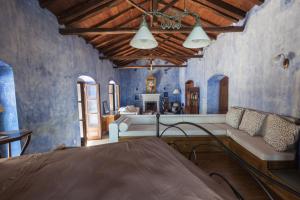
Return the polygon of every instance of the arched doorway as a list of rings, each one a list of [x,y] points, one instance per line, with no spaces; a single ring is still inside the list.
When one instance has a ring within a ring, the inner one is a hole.
[[[17,111],[16,104],[15,86],[14,81],[14,76],[12,68],[7,64],[1,61],[0,62],[0,104],[2,108],[3,108],[1,113],[0,111],[0,131],[5,131],[18,130],[19,128]],[[12,156],[19,156],[21,151],[21,146],[19,141],[12,143]],[[1,157],[7,157],[7,148],[2,148],[0,152],[1,153]]]
[[[228,93],[229,79],[227,76],[223,75],[214,75],[208,80],[207,97],[207,113],[210,114],[223,114],[227,113],[228,109]]]
[[[88,140],[96,140],[101,139],[101,114],[100,91],[99,86],[93,78],[88,76],[79,76],[77,80],[77,91],[78,101],[79,121],[80,129],[81,145],[86,146]]]

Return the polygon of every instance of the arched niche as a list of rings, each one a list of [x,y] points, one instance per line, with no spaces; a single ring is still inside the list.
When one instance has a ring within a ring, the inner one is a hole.
[[[0,104],[3,109],[3,112],[0,112],[0,131],[5,131],[18,130],[19,128],[17,109],[15,89],[14,76],[12,67],[5,63],[0,60]],[[21,146],[19,141],[17,141],[12,143],[12,156],[19,156],[21,151]],[[7,148],[3,148],[3,144],[1,150],[1,157],[7,157]]]
[[[208,79],[207,90],[207,113],[210,114],[223,114],[227,113],[228,109],[228,94],[229,78],[226,76],[221,74],[217,74],[215,75],[214,75]]]

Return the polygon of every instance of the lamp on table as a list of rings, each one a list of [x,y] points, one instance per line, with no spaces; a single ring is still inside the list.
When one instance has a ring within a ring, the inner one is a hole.
[[[178,96],[180,95],[180,91],[177,87],[175,90],[174,88],[173,95],[177,96],[176,97],[176,101],[173,103],[172,107],[172,111],[173,113],[177,113],[180,112],[180,102],[178,100]]]
[[[0,103],[0,113],[5,111],[4,110],[4,109]]]

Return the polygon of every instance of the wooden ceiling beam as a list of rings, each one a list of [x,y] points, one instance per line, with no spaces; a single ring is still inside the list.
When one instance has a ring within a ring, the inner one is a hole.
[[[165,5],[165,7],[158,11],[163,12],[165,12],[170,8],[174,6],[178,1],[179,0],[173,0],[169,3],[167,3],[167,4],[162,1],[158,2],[161,4]]]
[[[264,3],[264,0],[249,0],[255,4],[260,5]]]
[[[229,15],[214,8],[202,2],[195,0],[190,1],[198,5],[199,5],[209,11],[213,13],[218,16],[231,21],[234,22],[238,22],[239,19],[230,15]]]
[[[170,41],[171,36],[162,37],[166,35],[160,36],[162,35],[158,35],[156,36],[162,39],[166,39],[163,43],[167,44],[171,46],[175,46],[176,48],[180,49],[184,52],[191,54],[194,54],[198,52],[200,50],[198,49],[192,49],[186,48],[182,46],[182,43],[180,44]]]
[[[100,27],[110,22],[115,20],[119,17],[124,15],[125,13],[129,12],[134,9],[136,8],[134,7],[132,7],[132,6],[120,12],[115,15],[108,18],[94,25],[93,27]],[[138,4],[138,6],[142,6],[149,1],[147,0],[144,1]],[[120,26],[122,26],[121,24]]]
[[[116,26],[112,28],[123,28],[123,26],[128,26],[129,24],[134,22],[135,21],[140,20],[140,17],[142,17],[142,14],[140,14],[138,15],[133,17],[120,24],[119,24]],[[104,35],[98,35],[96,36],[89,41],[92,42],[93,42],[101,38],[102,37],[104,37]],[[95,28],[97,27],[93,27],[91,28]]]
[[[203,18],[200,16],[200,21],[206,24],[206,25],[213,26],[219,26],[213,22]],[[178,12],[184,12],[184,10],[180,8],[175,6],[174,4],[172,7],[169,8],[172,9]],[[166,7],[168,4],[162,1],[161,4],[165,5]],[[184,22],[184,19],[183,20]]]
[[[101,59],[118,60],[141,60],[158,59],[165,59],[172,58],[170,59],[177,58],[187,59],[192,58],[201,58],[204,56],[202,55],[190,55],[185,56],[174,54],[172,55],[165,56],[161,55],[146,55],[142,56],[138,55],[124,56],[102,56],[98,57]]]
[[[123,41],[123,40],[130,39],[128,38],[132,36],[125,35],[121,35],[123,36],[116,37],[112,39],[111,38],[106,40],[103,42],[97,43],[99,44],[95,44],[93,45],[97,48],[108,48],[115,45],[116,44]]]
[[[121,50],[125,48],[127,46],[129,46],[129,41],[130,43],[131,38],[125,40],[121,42],[120,42],[113,46],[112,46],[109,48],[103,49],[105,48],[100,49],[105,53],[106,53],[110,54],[116,51],[117,50]]]
[[[122,0],[101,0],[103,1],[95,0],[91,0],[77,5],[64,12],[62,15],[58,16],[58,21],[62,24],[68,25],[82,21],[99,14],[100,13],[111,8],[112,7],[117,5],[123,2]]]
[[[180,56],[185,56],[185,54],[184,54],[179,50],[175,48],[164,44],[160,44],[159,47],[159,48],[164,50],[165,51],[166,51],[170,54],[176,54]]]
[[[150,65],[133,65],[129,66],[115,67],[113,68],[122,69],[137,69],[146,68],[150,68]],[[153,68],[183,68],[187,67],[187,65],[152,65]]]
[[[139,5],[135,3],[131,0],[126,0],[126,2],[140,11],[146,15],[147,15],[152,18],[153,17],[149,12]]]
[[[139,30],[136,28],[60,28],[59,31],[62,35],[69,35],[88,34],[103,34],[101,35],[109,34],[113,35],[114,34],[134,34]],[[207,32],[219,33],[230,32],[243,32],[244,30],[244,26],[228,26],[226,27],[203,27],[203,29]],[[183,28],[176,30],[165,30],[158,28],[152,28],[150,29],[152,33],[156,34],[165,33],[189,33],[192,31],[193,27],[183,27]]]
[[[205,5],[216,10],[231,16],[236,18],[238,19],[242,19],[246,16],[246,12],[230,4],[225,2],[226,1],[214,0],[196,0],[197,2]]]

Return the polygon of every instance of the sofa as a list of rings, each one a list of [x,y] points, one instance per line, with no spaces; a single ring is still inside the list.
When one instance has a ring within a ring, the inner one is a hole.
[[[228,138],[239,146],[240,146],[260,160],[265,161],[294,161],[296,156],[296,148],[295,144],[289,146],[287,150],[283,151],[279,151],[265,141],[265,135],[271,131],[268,129],[267,118],[274,115],[271,113],[267,113],[250,109],[236,107],[232,107],[232,109],[242,109],[247,112],[253,111],[266,116],[259,128],[259,134],[252,136],[246,131],[236,127],[235,128],[228,124],[228,115],[220,114],[198,115],[161,115],[160,121],[164,123],[169,124],[180,122],[190,122],[198,124],[209,130],[217,136],[224,136]],[[123,116],[109,125],[109,142],[118,142],[121,137],[135,137],[156,136],[156,116],[131,115],[133,116]],[[179,125],[188,135],[195,137],[208,136],[205,132],[193,126],[187,125]],[[163,136],[179,137],[184,136],[182,132],[175,128],[170,128]],[[297,131],[299,127],[299,119],[293,118],[292,117],[278,116],[281,118],[296,125]],[[166,128],[160,124],[160,134]],[[243,120],[243,116],[242,115],[238,125],[240,126]],[[295,136],[295,140],[298,140],[298,132]],[[244,121],[243,124],[248,125]]]
[[[120,115],[139,115],[140,113],[140,108],[138,107],[132,106],[134,105],[130,105],[128,106],[127,106],[119,108],[119,111]]]

